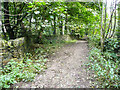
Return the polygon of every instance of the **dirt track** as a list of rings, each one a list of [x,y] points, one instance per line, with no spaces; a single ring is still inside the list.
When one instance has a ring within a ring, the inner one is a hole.
[[[86,63],[90,61],[87,58],[88,54],[88,50],[87,43],[88,42],[80,40],[82,41],[77,41],[77,42],[73,44],[69,44],[65,46],[56,52],[55,55],[51,56],[49,59],[48,65],[48,69],[42,74],[40,74],[36,76],[34,81],[29,83],[23,83],[18,87],[25,88],[44,88],[42,87],[47,88],[90,88],[91,84],[92,81],[89,78],[91,74],[87,71],[85,65],[84,67],[84,63]]]

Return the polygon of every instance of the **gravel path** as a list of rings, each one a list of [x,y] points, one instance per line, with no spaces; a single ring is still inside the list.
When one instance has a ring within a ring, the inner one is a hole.
[[[23,83],[18,87],[25,88],[57,88],[90,88],[92,80],[90,79],[89,78],[91,74],[88,70],[87,72],[85,65],[84,67],[84,64],[90,61],[87,59],[88,53],[88,49],[87,45],[88,45],[86,41],[80,40],[75,43],[70,44],[66,45],[55,53],[55,54],[50,57],[48,63],[47,62],[48,68],[44,73],[36,76],[34,81],[32,82],[27,83]]]

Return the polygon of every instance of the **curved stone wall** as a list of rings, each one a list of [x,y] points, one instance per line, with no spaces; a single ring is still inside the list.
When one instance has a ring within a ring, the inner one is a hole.
[[[7,40],[0,39],[0,63],[1,65],[3,61],[4,63],[4,64],[8,62],[10,59],[15,58],[22,58],[23,55],[25,50],[25,39],[23,36],[22,38],[18,38],[13,40],[5,41]]]

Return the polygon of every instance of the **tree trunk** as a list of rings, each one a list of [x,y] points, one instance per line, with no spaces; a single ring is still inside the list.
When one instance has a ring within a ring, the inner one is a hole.
[[[56,35],[56,17],[54,13],[54,30],[53,34]]]
[[[61,21],[62,17],[60,15],[59,20],[61,20],[59,23],[59,25],[60,35],[62,35],[62,19]]]
[[[29,21],[30,22],[29,26],[29,30],[31,30],[32,26],[31,28],[31,25],[32,13],[29,18],[30,18]]]
[[[103,13],[104,7],[104,3],[102,3],[103,5],[102,4],[102,8],[101,21],[101,49],[103,52],[104,46],[103,42],[104,44],[103,37]]]
[[[14,39],[15,37],[14,38],[14,33],[12,29],[11,28],[9,18],[9,2],[4,2],[4,25],[8,34],[9,38],[10,39]]]
[[[118,38],[118,41],[120,46],[120,2],[118,3],[118,32],[117,32],[117,38]],[[120,52],[120,49],[119,49],[119,52]],[[119,47],[120,48],[120,47]]]
[[[0,38],[1,38],[2,26],[2,19],[1,21],[2,17],[0,16]],[[1,0],[0,3],[0,15],[2,14],[1,11]]]
[[[105,5],[105,14],[104,21],[104,25],[103,36],[103,40],[105,38],[105,34],[106,26],[106,22],[107,16],[106,18],[107,14],[107,0],[106,0]]]
[[[66,34],[69,34],[68,25],[67,27],[68,21],[68,17],[66,13],[66,17],[65,26]]]
[[[62,29],[62,35],[64,35],[65,27],[65,20],[63,20]]]

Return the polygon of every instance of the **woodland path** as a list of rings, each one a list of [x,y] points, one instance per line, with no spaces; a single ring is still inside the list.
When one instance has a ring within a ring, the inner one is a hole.
[[[92,74],[92,72],[85,69],[87,68],[84,64],[88,62],[89,62],[88,58],[88,45],[86,41],[80,40],[75,43],[70,44],[66,45],[57,51],[56,52],[55,54],[50,57],[48,63],[47,62],[48,68],[44,73],[36,76],[33,82],[25,83],[21,83],[19,87],[20,88],[52,88],[90,88],[91,84],[92,81],[93,83],[93,80],[89,78]]]

